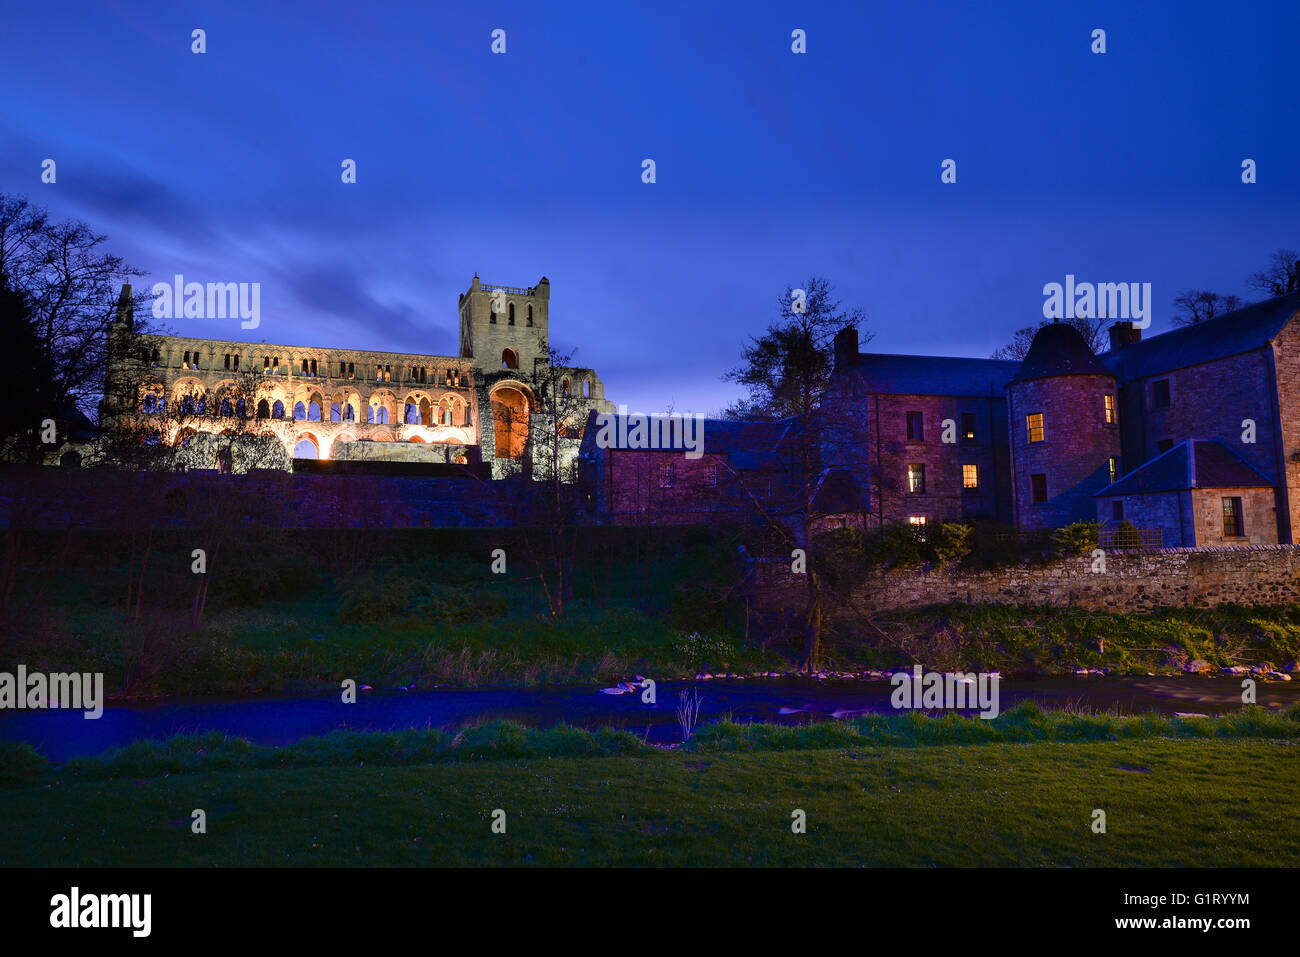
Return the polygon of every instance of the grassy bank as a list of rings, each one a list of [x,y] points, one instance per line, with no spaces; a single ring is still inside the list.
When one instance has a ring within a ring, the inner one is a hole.
[[[584,756],[514,755],[407,765],[359,764],[272,768],[200,769],[181,774],[102,778],[70,772],[43,786],[0,791],[0,866],[425,866],[429,865],[1062,866],[1296,866],[1300,861],[1300,778],[1295,739],[1153,736],[1112,740],[998,742],[907,747],[862,743],[789,749],[598,752]],[[208,834],[191,834],[189,816],[196,807],[207,812]],[[507,834],[491,833],[492,811],[505,810]],[[790,832],[795,808],[807,814],[807,834]],[[1106,811],[1106,834],[1091,832],[1094,808]]]
[[[552,583],[530,562],[526,535],[499,530],[442,529],[294,534],[258,532],[225,543],[202,577],[192,573],[190,533],[178,530],[133,538],[89,533],[19,541],[14,587],[0,614],[0,671],[22,664],[43,671],[103,671],[111,697],[251,694],[337,686],[345,677],[378,687],[516,685],[605,683],[639,673],[661,678],[690,676],[702,670],[745,673],[793,670],[800,661],[801,639],[767,629],[735,587],[735,542],[685,530],[668,537],[606,536],[578,543],[562,619],[549,616],[544,592]],[[1300,658],[1300,608],[1173,609],[1147,614],[1113,614],[1082,609],[951,605],[886,613],[870,621],[831,620],[825,639],[822,668],[850,672],[923,663],[927,668],[1055,674],[1100,667],[1119,674],[1175,673],[1196,660],[1211,670],[1233,665],[1285,667]],[[491,548],[502,547],[510,557],[507,574],[492,571]]]

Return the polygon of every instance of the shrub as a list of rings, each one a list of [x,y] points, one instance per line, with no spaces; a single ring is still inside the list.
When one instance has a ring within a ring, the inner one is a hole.
[[[972,550],[973,527],[958,523],[943,523],[940,527],[937,541],[934,548],[935,555],[940,565],[961,563]]]
[[[701,636],[697,631],[686,635],[681,635],[673,642],[673,654],[675,659],[684,662],[695,671],[699,671],[707,665],[714,667],[725,667],[737,654],[735,645],[723,638]]]
[[[1135,525],[1130,520],[1123,520],[1116,531],[1114,538],[1114,548],[1141,548],[1142,544],[1141,534]]]
[[[882,526],[869,537],[865,544],[865,551],[870,561],[886,569],[893,568],[905,569],[922,565],[932,557],[933,552],[929,545],[920,537],[911,525],[902,523],[890,523]]]
[[[0,740],[0,787],[17,787],[32,783],[46,774],[50,765],[46,758],[25,742]]]
[[[1079,521],[1053,531],[1053,544],[1056,551],[1063,556],[1070,556],[1090,553],[1094,549],[1098,547],[1100,531],[1100,524],[1093,521]]]

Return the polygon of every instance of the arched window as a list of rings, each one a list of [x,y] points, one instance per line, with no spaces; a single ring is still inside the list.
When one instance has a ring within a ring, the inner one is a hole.
[[[309,404],[307,410],[307,421],[321,421],[321,405],[315,398]]]
[[[352,404],[349,402],[343,406],[343,421],[355,421],[355,410]]]
[[[144,414],[152,414],[159,411],[158,404],[158,397],[153,393],[146,393],[143,398],[141,410]]]
[[[431,423],[431,406],[428,398],[421,398],[418,411],[420,424],[427,424]]]
[[[306,408],[302,402],[297,402],[294,407],[293,412],[293,418],[296,420],[306,420]]]
[[[404,424],[412,425],[421,423],[418,409],[416,405],[408,402],[404,406]]]
[[[533,327],[533,307],[530,303],[527,307],[526,320],[526,327]]]
[[[231,358],[232,358],[230,354],[224,354],[224,367],[227,371],[231,369]]]
[[[270,407],[267,400],[263,399],[257,404],[256,417],[259,419],[266,419],[270,417]]]
[[[280,400],[276,400],[272,408],[272,418],[277,419],[283,419],[284,415],[284,403]]]
[[[244,398],[240,397],[235,404],[235,413],[236,417],[243,419],[245,415],[245,411],[246,407]]]
[[[339,403],[336,402],[331,404],[331,422],[338,422],[342,421],[342,411]]]
[[[239,367],[240,358],[239,354],[233,354],[233,369],[238,371]]]
[[[583,386],[583,395],[585,398],[589,398],[591,394],[591,383],[589,379],[584,379]]]
[[[508,304],[508,325],[515,326],[515,304],[512,302]]]
[[[228,397],[222,399],[220,406],[219,415],[222,417],[232,417],[234,413],[233,405]]]
[[[571,393],[570,381],[567,377],[562,379],[561,386],[561,393],[563,397],[569,397]]]
[[[503,351],[502,358],[502,368],[514,370],[518,368],[518,358],[516,352],[512,349],[507,348]]]

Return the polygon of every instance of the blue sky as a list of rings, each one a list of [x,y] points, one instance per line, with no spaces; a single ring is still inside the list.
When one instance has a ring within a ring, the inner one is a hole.
[[[1300,3],[1132,3],[768,4],[234,3],[122,2],[5,4],[0,42],[0,189],[89,222],[150,279],[261,282],[262,327],[245,333],[234,320],[172,320],[180,334],[318,345],[455,354],[457,298],[476,271],[486,282],[525,286],[550,278],[552,342],[602,374],[609,398],[637,409],[718,410],[736,394],[720,376],[773,317],[776,295],[815,271],[830,278],[845,305],[863,307],[876,351],[983,356],[1041,317],[1044,283],[1063,280],[1152,282],[1155,333],[1167,328],[1170,299],[1189,286],[1248,296],[1242,281],[1280,247],[1300,247],[1300,142],[1292,49]],[[40,183],[41,160],[57,160],[57,184]],[[340,183],[342,159],[357,160],[357,184]],[[1257,160],[1258,183],[1241,184],[1242,159]],[[939,182],[943,159],[957,160],[957,184]],[[1090,53],[1092,29],[1106,29],[1107,53]],[[807,31],[807,54],[790,52],[792,29]],[[207,53],[190,53],[193,28],[207,31]],[[494,28],[506,30],[506,55],[489,51]],[[656,160],[657,183],[641,183],[642,159]]]

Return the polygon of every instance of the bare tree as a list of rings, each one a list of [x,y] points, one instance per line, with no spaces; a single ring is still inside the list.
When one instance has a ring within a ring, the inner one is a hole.
[[[1187,290],[1180,293],[1173,301],[1176,311],[1172,318],[1173,325],[1178,326],[1193,325],[1239,309],[1243,304],[1241,299],[1234,295],[1223,295],[1207,290]]]
[[[53,222],[44,210],[31,204],[26,198],[0,194],[0,272],[8,276],[8,283],[24,297],[30,309],[30,321],[40,345],[41,373],[48,378],[53,404],[59,410],[73,404],[89,417],[93,417],[105,371],[107,330],[118,311],[118,291],[122,283],[144,273],[101,249],[108,239],[80,221]],[[135,294],[131,306],[138,315],[137,326],[143,328],[152,294]]]
[[[990,355],[991,359],[1012,360],[1023,360],[1027,354],[1033,339],[1038,330],[1052,322],[1052,320],[1045,320],[1034,326],[1028,326],[1016,330],[1010,343],[993,351]],[[1106,327],[1108,319],[1099,318],[1076,317],[1062,321],[1072,326],[1079,332],[1085,343],[1094,354],[1102,351],[1106,343]]]
[[[1300,256],[1294,250],[1280,249],[1273,253],[1268,266],[1263,270],[1252,274],[1247,280],[1247,285],[1262,292],[1270,297],[1286,295],[1300,290]]]
[[[527,480],[516,499],[515,523],[522,529],[522,540],[543,591],[549,614],[554,618],[562,618],[573,587],[580,489],[577,483],[577,456],[591,403],[577,388],[583,371],[572,366],[573,353],[561,353],[543,341],[538,344],[546,357],[535,362],[532,371],[512,370],[508,376],[522,383],[530,393],[526,422],[513,422],[509,408],[497,410],[507,430],[521,430],[527,437],[519,464],[519,476]]]

